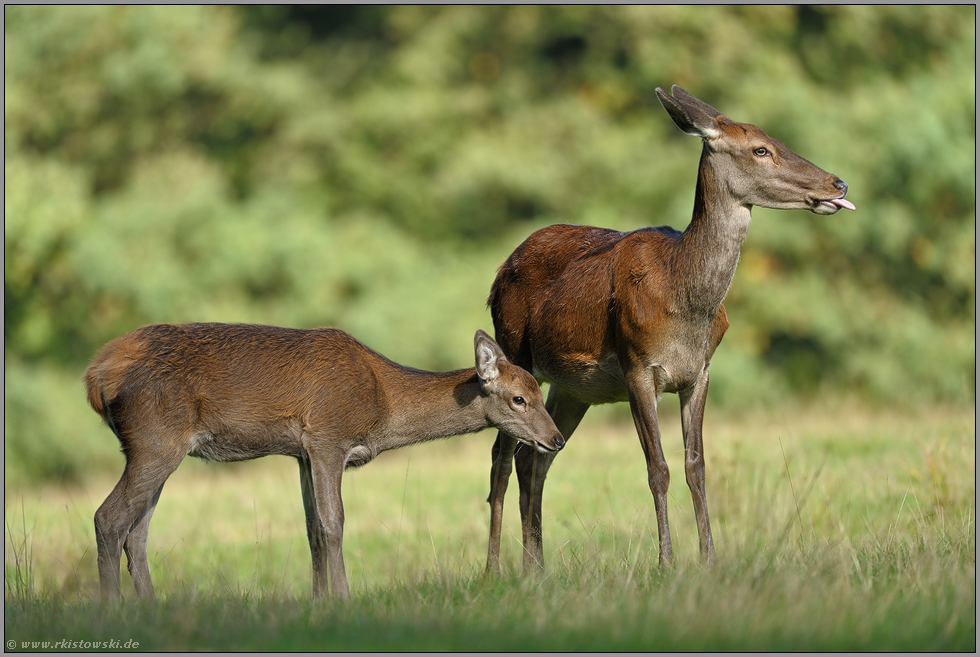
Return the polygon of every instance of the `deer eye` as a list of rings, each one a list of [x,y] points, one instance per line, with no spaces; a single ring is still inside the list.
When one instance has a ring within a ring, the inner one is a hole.
[[[754,155],[760,157],[764,157],[769,155],[769,150],[764,147],[758,147],[753,151]]]
[[[521,396],[515,396],[513,399],[514,404],[520,406],[526,406],[526,400]]]

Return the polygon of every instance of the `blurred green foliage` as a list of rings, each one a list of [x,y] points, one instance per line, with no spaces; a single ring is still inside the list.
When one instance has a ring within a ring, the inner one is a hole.
[[[98,345],[148,322],[243,321],[297,326],[338,325],[399,362],[434,370],[467,366],[473,330],[491,325],[484,302],[497,265],[534,229],[560,221],[625,229],[667,224],[683,229],[690,216],[700,143],[678,131],[655,99],[654,88],[678,84],[737,120],[755,123],[808,159],[846,179],[858,211],[828,217],[758,209],[727,304],[732,327],[712,369],[712,402],[733,406],[834,392],[877,402],[974,400],[975,377],[975,6],[552,7],[284,6],[5,6],[5,450],[8,474],[35,453],[75,454],[57,445],[93,438],[116,448],[85,409],[80,376]],[[43,475],[74,471],[63,463],[40,467]],[[64,437],[66,418],[81,433]]]

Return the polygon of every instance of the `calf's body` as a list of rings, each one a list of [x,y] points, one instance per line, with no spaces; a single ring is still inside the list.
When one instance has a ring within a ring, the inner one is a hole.
[[[165,482],[186,455],[217,461],[241,461],[271,455],[292,456],[298,461],[312,559],[314,595],[350,596],[342,554],[343,510],[340,481],[345,468],[363,465],[385,450],[497,426],[540,450],[559,450],[565,442],[545,410],[539,386],[529,373],[510,363],[493,340],[481,330],[474,339],[475,368],[438,374],[399,366],[336,328],[306,330],[247,325],[207,324],[145,326],[107,343],[85,374],[89,402],[118,438],[127,461],[121,479],[96,513],[95,523],[101,591],[104,599],[118,598],[121,552],[125,550],[136,592],[142,597],[153,597],[146,547],[149,523]]]

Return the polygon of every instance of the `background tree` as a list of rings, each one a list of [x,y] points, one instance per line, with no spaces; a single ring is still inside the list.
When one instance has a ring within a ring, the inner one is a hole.
[[[534,229],[555,222],[587,223],[627,230],[649,225],[686,226],[691,210],[699,145],[676,130],[656,101],[654,88],[677,83],[737,120],[755,123],[809,159],[847,180],[858,212],[828,218],[757,210],[727,304],[733,325],[713,367],[712,403],[735,405],[833,393],[884,403],[974,400],[975,377],[975,6],[701,7],[429,7],[333,6],[145,7],[7,6],[5,10],[5,452],[9,477],[79,477],[87,464],[118,458],[85,405],[79,377],[97,347],[107,340],[147,322],[247,321],[299,326],[337,324],[398,361],[435,370],[463,366],[474,328],[490,326],[484,303],[497,264]]]

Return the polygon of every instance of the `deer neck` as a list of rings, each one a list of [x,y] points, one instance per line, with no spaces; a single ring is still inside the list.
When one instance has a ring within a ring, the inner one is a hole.
[[[392,378],[387,389],[388,404],[390,410],[388,427],[378,451],[383,451],[422,442],[475,432],[488,427],[485,408],[485,397],[481,394],[480,383],[473,368],[449,372],[431,372],[402,368],[398,376]]]
[[[719,171],[706,145],[701,155],[692,220],[682,236],[682,247],[676,260],[680,275],[682,301],[693,310],[712,315],[717,312],[727,293],[735,273],[742,245],[751,219],[751,207],[735,198],[729,189],[725,172]]]

